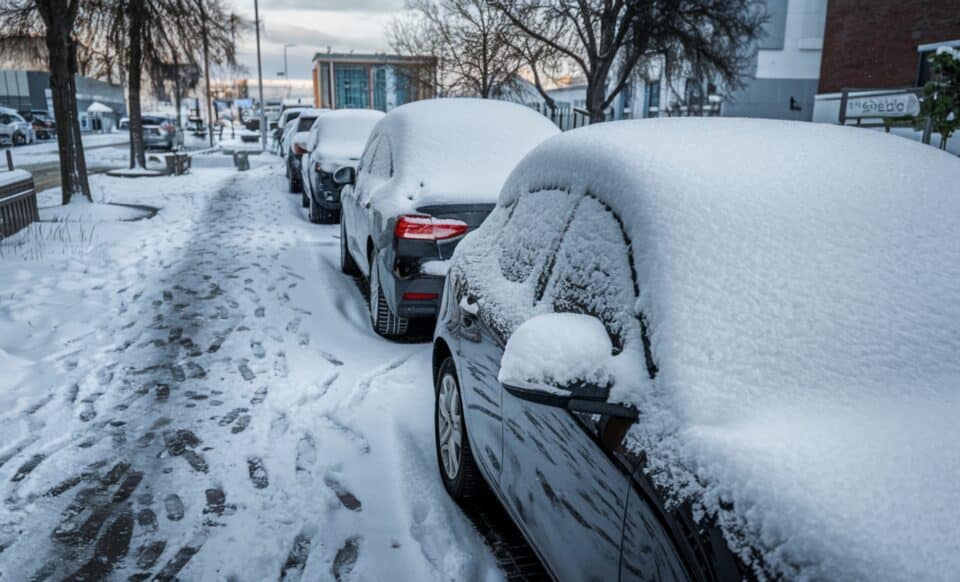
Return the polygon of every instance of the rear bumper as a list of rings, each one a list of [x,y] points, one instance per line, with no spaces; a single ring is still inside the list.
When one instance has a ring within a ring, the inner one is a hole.
[[[392,312],[399,316],[407,318],[435,318],[439,312],[440,302],[442,296],[445,277],[425,274],[419,274],[403,277],[399,276],[390,266],[384,264],[385,258],[385,253],[381,252],[373,265],[380,270],[380,279],[384,296]]]

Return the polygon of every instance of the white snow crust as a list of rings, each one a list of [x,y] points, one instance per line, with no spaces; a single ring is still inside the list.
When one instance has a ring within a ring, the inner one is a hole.
[[[523,156],[545,139],[560,131],[543,116],[524,106],[500,101],[462,98],[425,100],[404,105],[390,112],[377,124],[368,146],[378,139],[377,148],[387,148],[392,154],[394,173],[389,179],[391,199],[381,201],[381,211],[388,215],[398,215],[430,204],[447,203],[495,203],[506,177]],[[380,155],[379,150],[375,159],[379,162],[389,164],[390,156]],[[390,168],[383,168],[384,174],[389,176]]]
[[[343,165],[355,165],[361,156],[372,131],[377,122],[384,117],[384,113],[374,110],[337,110],[319,117],[310,135],[316,142],[311,158],[321,163],[325,172],[332,173]]]

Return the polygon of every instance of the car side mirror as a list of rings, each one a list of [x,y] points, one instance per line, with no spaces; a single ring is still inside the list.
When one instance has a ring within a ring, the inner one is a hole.
[[[342,186],[355,184],[356,178],[356,170],[351,166],[345,166],[338,169],[334,174],[333,179],[335,183]]]
[[[564,313],[552,313],[535,316],[518,327],[507,341],[498,378],[504,389],[513,396],[529,402],[581,412],[635,420],[638,416],[636,409],[607,401],[615,381],[611,341],[602,322],[593,316]]]

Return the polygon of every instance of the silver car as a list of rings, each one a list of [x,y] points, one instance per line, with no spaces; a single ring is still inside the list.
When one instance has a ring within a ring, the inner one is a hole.
[[[165,149],[171,151],[183,147],[184,141],[183,131],[177,126],[174,118],[166,116],[152,115],[144,115],[142,119],[144,144],[146,148],[152,148]]]

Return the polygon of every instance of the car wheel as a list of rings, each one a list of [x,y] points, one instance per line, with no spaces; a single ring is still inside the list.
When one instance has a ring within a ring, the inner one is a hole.
[[[318,222],[322,224],[335,224],[339,222],[340,218],[340,213],[339,209],[331,209],[319,208],[319,217]]]
[[[341,269],[342,273],[352,276],[355,276],[359,274],[359,270],[354,260],[347,247],[347,241],[345,227],[342,221],[342,216],[341,214],[340,229],[340,249]]]
[[[441,364],[437,378],[435,406],[435,439],[439,471],[445,487],[454,500],[461,501],[472,499],[484,490],[484,484],[480,475],[469,443],[458,379],[453,361],[449,356]]]
[[[27,140],[25,135],[20,132],[16,132],[13,137],[12,141],[15,146],[25,145]]]
[[[375,266],[375,253],[371,255],[370,274],[368,278],[370,301],[369,305],[372,327],[380,335],[387,338],[396,338],[406,335],[409,319],[397,316],[391,312],[384,296],[379,276],[379,269]]]
[[[302,204],[302,208],[308,208],[310,207],[310,203],[308,199],[308,195],[306,193],[306,189],[303,189],[301,204]]]

